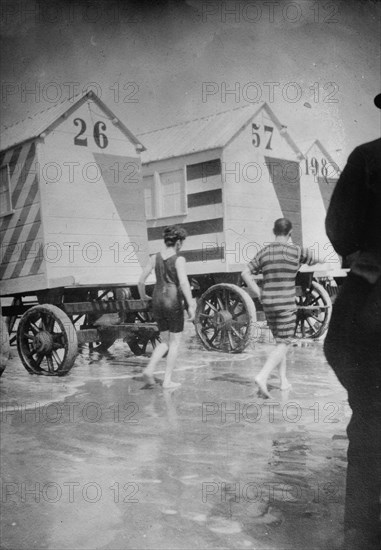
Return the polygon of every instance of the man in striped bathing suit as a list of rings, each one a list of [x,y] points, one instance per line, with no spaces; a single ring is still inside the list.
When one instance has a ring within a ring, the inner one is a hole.
[[[275,221],[273,230],[275,237],[275,241],[265,246],[249,263],[242,273],[242,277],[249,289],[257,297],[261,300],[268,325],[277,343],[276,348],[269,355],[262,369],[255,379],[256,383],[261,391],[266,397],[270,397],[267,387],[267,380],[269,375],[275,367],[279,367],[281,389],[285,390],[291,387],[286,377],[286,357],[288,346],[293,339],[296,325],[296,309],[295,278],[301,264],[312,265],[318,263],[311,250],[288,243],[292,232],[292,224],[288,219],[282,218]],[[263,286],[261,290],[250,275],[263,273]]]

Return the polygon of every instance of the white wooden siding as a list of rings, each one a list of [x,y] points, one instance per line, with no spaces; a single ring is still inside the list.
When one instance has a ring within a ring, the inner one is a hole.
[[[92,103],[83,105],[47,136],[42,148],[41,163],[45,170],[43,181],[43,218],[46,243],[56,243],[62,252],[57,261],[48,263],[48,279],[54,279],[74,276],[76,284],[110,284],[114,283],[137,284],[143,266],[148,259],[148,251],[144,209],[144,199],[139,158],[136,154],[134,146],[126,137],[96,105]],[[98,147],[93,136],[94,123],[101,120],[106,124],[107,148]],[[73,124],[75,119],[83,120],[87,131],[80,137],[87,139],[87,146],[74,145],[74,140],[81,126]],[[55,163],[59,177],[54,178]]]

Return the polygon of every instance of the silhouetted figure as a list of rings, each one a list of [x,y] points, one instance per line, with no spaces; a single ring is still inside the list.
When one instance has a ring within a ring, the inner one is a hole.
[[[352,410],[352,417],[347,430],[349,441],[344,526],[345,550],[381,550],[380,500],[381,490],[381,138],[359,146],[352,152],[334,190],[326,218],[326,231],[337,253],[349,259],[351,270],[340,291],[333,308],[333,313],[324,347],[326,357],[340,381],[347,391],[349,404]],[[374,100],[377,107],[381,109],[381,93]]]

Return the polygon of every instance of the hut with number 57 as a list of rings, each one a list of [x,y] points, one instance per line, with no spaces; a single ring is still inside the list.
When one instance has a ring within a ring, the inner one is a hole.
[[[326,208],[338,175],[338,167],[318,140],[301,149],[269,106],[265,103],[255,107],[251,105],[230,110],[139,135],[147,149],[142,155],[143,169],[143,181],[150,253],[154,253],[158,248],[164,226],[171,223],[181,223],[189,233],[183,251],[188,263],[188,271],[192,274],[232,274],[241,271],[246,262],[273,237],[271,232],[274,220],[281,217],[289,218],[293,225],[293,242],[301,246],[314,246],[323,250],[328,249],[324,225]]]
[[[147,148],[141,156],[150,254],[157,252],[161,245],[163,228],[169,224],[181,224],[189,233],[181,253],[187,259],[187,269],[196,287],[204,291],[216,284],[232,284],[240,286],[240,274],[244,266],[267,243],[273,240],[272,228],[275,219],[283,217],[289,218],[293,225],[292,241],[297,245],[313,247],[329,264],[329,275],[333,275],[332,266],[342,276],[340,260],[334,253],[325,233],[324,224],[327,202],[338,177],[338,168],[318,140],[302,151],[267,103],[241,107],[138,135]],[[320,266],[319,271],[310,268],[303,283],[299,303],[304,312],[315,316],[310,300],[315,301],[317,291],[322,296],[320,313],[324,308],[324,320],[320,323],[310,320],[300,325],[303,335],[319,336],[326,329],[330,311],[329,296],[318,280],[326,281],[326,270]],[[219,338],[214,334],[212,345],[207,334],[212,331],[208,323],[208,308],[212,303],[208,294],[205,309],[196,325],[205,344],[218,349]],[[214,297],[213,307],[217,310],[222,307],[222,301]],[[233,347],[230,341],[225,342],[221,346]],[[238,349],[240,343],[237,335],[236,341]]]

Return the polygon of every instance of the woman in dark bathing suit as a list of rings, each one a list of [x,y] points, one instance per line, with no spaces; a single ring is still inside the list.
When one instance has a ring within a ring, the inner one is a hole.
[[[153,374],[157,364],[168,351],[166,370],[163,383],[163,388],[174,388],[181,385],[170,380],[176,362],[184,326],[183,295],[188,305],[187,309],[190,320],[194,319],[196,306],[192,296],[190,287],[186,272],[186,259],[177,255],[187,235],[184,229],[176,225],[166,227],[163,234],[165,247],[162,251],[151,257],[140,278],[138,286],[141,299],[149,299],[145,292],[145,282],[150,273],[155,269],[156,281],[153,296],[153,313],[160,332],[161,342],[154,350],[144,374],[148,383],[153,385],[155,381]]]

